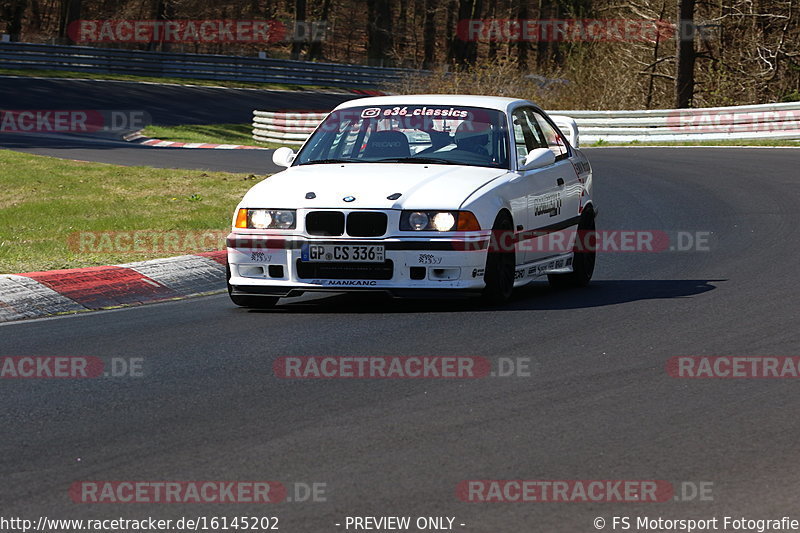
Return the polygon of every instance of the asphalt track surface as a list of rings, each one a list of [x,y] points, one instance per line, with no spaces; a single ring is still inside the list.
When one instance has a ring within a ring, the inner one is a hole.
[[[355,94],[341,93],[274,91],[185,86],[128,82],[0,77],[0,109],[136,110],[146,112],[157,125],[240,123],[251,123],[253,110],[329,110],[342,102],[359,96]],[[279,168],[271,163],[271,152],[251,150],[230,150],[152,148],[108,137],[0,132],[0,148],[67,159],[83,160],[131,166],[146,164],[161,168],[185,168],[203,170],[225,170],[260,174],[276,172]]]
[[[605,517],[609,531],[612,516],[682,518],[798,516],[797,495],[800,394],[793,380],[678,380],[666,375],[665,361],[679,355],[799,355],[797,210],[800,200],[796,151],[788,149],[592,149],[600,229],[647,229],[712,232],[709,252],[603,253],[590,288],[556,291],[542,283],[517,293],[510,304],[489,310],[467,302],[393,301],[343,295],[284,302],[272,311],[235,309],[225,295],[0,326],[0,354],[144,357],[146,377],[85,380],[4,380],[1,384],[0,498],[5,516],[79,518],[277,515],[283,531],[309,532],[340,531],[345,515],[453,516],[472,532],[594,531],[594,517]],[[280,380],[272,375],[272,361],[284,355],[467,355],[532,358],[532,377],[467,380]],[[72,504],[66,490],[75,480],[271,480],[327,483],[327,502],[255,505]],[[713,501],[650,503],[463,503],[454,496],[458,482],[470,479],[626,479],[711,482]]]
[[[329,110],[344,101],[359,97],[355,94],[305,91],[285,91],[242,89],[115,81],[8,77],[0,76],[0,109],[34,110],[42,109],[97,110],[138,110],[148,112],[154,124],[161,125],[240,123],[251,123],[254,109],[266,111],[291,110]]]

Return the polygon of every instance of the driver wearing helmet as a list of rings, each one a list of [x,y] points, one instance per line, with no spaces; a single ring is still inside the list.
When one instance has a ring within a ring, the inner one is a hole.
[[[454,139],[458,149],[474,153],[488,158],[489,156],[486,146],[489,140],[489,133],[490,127],[487,123],[480,122],[464,121],[457,128],[455,134]]]

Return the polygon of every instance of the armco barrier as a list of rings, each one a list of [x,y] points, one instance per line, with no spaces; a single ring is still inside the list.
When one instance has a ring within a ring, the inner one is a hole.
[[[557,113],[573,117],[580,128],[582,139],[587,142],[596,142],[600,140],[611,142],[633,142],[752,140],[762,139],[783,140],[800,139],[800,102],[690,109],[615,111],[583,111],[579,110],[559,111]]]
[[[22,43],[0,42],[0,66],[9,69],[28,69],[61,70],[110,74],[129,74],[145,76],[202,79],[212,80],[357,88],[376,88],[397,80],[412,71],[405,69],[375,67],[237,56],[178,53]]]
[[[255,110],[253,121],[253,138],[258,141],[265,142],[279,142],[285,144],[302,144],[322,120],[326,117],[328,113],[288,113],[260,111]]]
[[[614,111],[596,111],[574,110],[549,112],[556,123],[568,137],[577,139],[580,133],[580,143],[594,143],[599,141],[616,142],[649,142],[747,140],[767,139],[778,140],[800,140],[800,102],[708,108]],[[301,144],[327,114],[323,113],[279,113],[254,111],[253,135],[256,140],[289,144]]]

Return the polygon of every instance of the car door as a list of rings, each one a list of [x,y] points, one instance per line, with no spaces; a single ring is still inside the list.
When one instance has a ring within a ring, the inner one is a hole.
[[[533,110],[534,115],[547,144],[556,157],[556,166],[559,170],[559,176],[565,181],[560,187],[562,193],[561,200],[561,206],[564,217],[564,224],[569,224],[574,231],[580,210],[581,198],[584,186],[571,159],[571,151],[563,135],[551,120],[540,110]]]
[[[530,192],[530,182],[523,176],[519,174],[506,185],[515,228],[515,233],[518,234],[528,228],[529,222],[528,196]],[[522,127],[523,121],[519,121],[515,113],[512,117],[512,138],[513,144],[509,157],[519,159],[520,155],[523,159],[528,152],[528,146],[534,144],[530,132],[524,132]],[[525,262],[525,252],[518,250],[516,256],[517,265]]]
[[[518,168],[523,165],[526,154],[535,148],[547,148],[553,151],[557,159],[554,163],[545,167],[526,171],[519,171],[520,177],[527,187],[527,226],[523,230],[519,247],[526,263],[538,261],[550,256],[557,255],[568,248],[568,244],[558,245],[561,240],[569,237],[564,227],[571,215],[570,211],[564,208],[566,186],[577,178],[569,159],[569,153],[566,145],[557,133],[538,110],[533,107],[522,107],[513,112],[513,116],[516,140],[517,130],[525,142],[524,147],[517,143]],[[552,138],[548,142],[548,134]]]

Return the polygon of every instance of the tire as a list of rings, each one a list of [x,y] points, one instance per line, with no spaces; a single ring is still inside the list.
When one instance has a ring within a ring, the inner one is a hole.
[[[573,272],[568,274],[552,274],[548,275],[548,281],[553,288],[584,287],[590,283],[595,268],[596,256],[596,252],[593,246],[590,251],[582,250],[578,251],[577,246],[573,251]],[[590,208],[584,212],[578,225],[578,232],[579,237],[587,233],[596,231],[594,211]],[[588,239],[584,238],[582,242],[587,242]]]
[[[278,297],[270,296],[233,295],[232,292],[233,288],[229,282],[231,275],[230,267],[226,263],[226,283],[229,296],[232,302],[236,305],[241,307],[257,309],[268,309],[275,306],[279,299]]]
[[[495,305],[507,302],[510,298],[513,291],[515,269],[516,265],[516,251],[503,251],[498,244],[498,234],[502,231],[514,231],[513,221],[507,212],[502,212],[497,217],[493,226],[489,250],[486,263],[484,279],[486,286],[482,294],[484,302]]]

